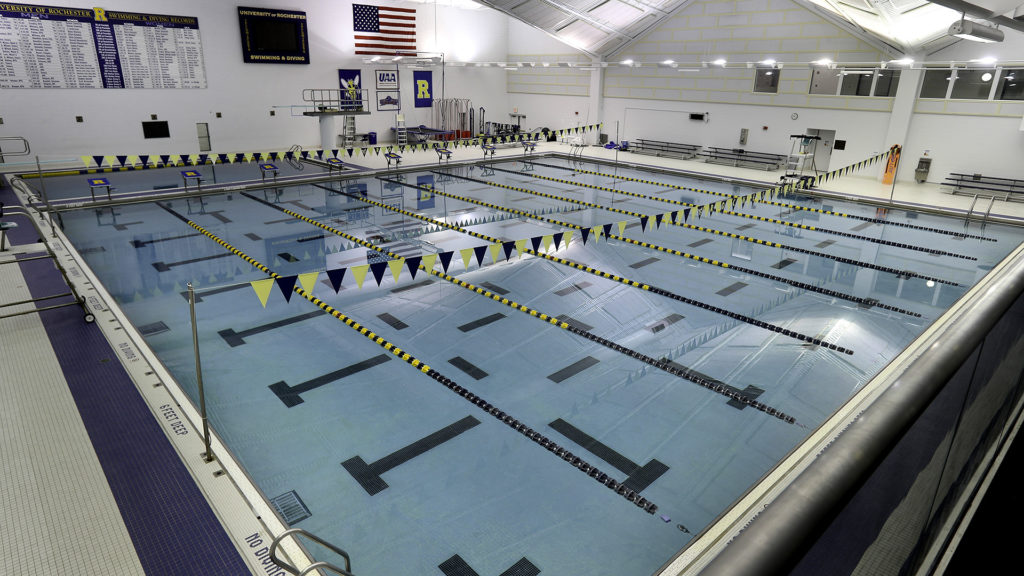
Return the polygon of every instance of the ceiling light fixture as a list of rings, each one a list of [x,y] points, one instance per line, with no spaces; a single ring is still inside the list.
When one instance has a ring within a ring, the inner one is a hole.
[[[894,60],[890,60],[889,63],[896,64],[903,66],[911,66],[915,61],[911,58],[903,58]]]
[[[712,64],[723,67],[727,64],[727,60],[723,58],[720,58],[713,61]]]
[[[833,64],[832,60],[828,58],[821,58],[821,59],[813,61],[810,63],[819,66],[829,66]]]
[[[949,35],[963,39],[974,41],[987,43],[1000,42],[1004,41],[1004,34],[1001,30],[983,25],[977,22],[969,21],[962,19],[953,23],[948,30]]]

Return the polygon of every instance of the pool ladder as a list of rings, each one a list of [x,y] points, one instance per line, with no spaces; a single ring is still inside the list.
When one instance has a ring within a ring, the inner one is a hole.
[[[302,147],[301,145],[295,144],[287,151],[291,154],[284,155],[286,160],[290,166],[299,171],[304,170],[304,165],[301,161]]]
[[[274,539],[270,547],[270,559],[275,565],[296,576],[304,576],[316,570],[323,569],[342,576],[354,576],[351,571],[350,559],[348,554],[340,548],[301,528],[292,528],[283,532]],[[345,569],[325,561],[316,561],[300,571],[298,568],[289,564],[277,556],[277,550],[282,540],[292,534],[304,536],[330,550],[344,559]]]
[[[989,216],[994,204],[996,198],[994,195],[989,198],[990,201],[988,206],[982,217],[981,224],[981,229],[985,228]],[[974,208],[980,195],[975,194],[973,197],[972,202],[967,212],[964,225],[965,229],[969,226],[970,220],[974,212]]]

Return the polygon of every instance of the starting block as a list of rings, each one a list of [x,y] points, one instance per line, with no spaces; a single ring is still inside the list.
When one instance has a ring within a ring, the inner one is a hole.
[[[386,152],[384,155],[388,163],[388,169],[391,165],[394,161],[396,169],[400,163],[403,157],[394,152]]]
[[[449,149],[442,147],[434,148],[434,149],[438,156],[439,165],[442,159],[447,160],[445,161],[450,161],[451,152]]]
[[[90,193],[94,202],[95,202],[95,192],[97,188],[105,189],[108,199],[108,201],[111,200],[111,184],[107,178],[89,178],[87,179],[90,189]]]
[[[201,173],[195,170],[185,170],[181,172],[185,190],[187,193],[190,180],[195,182],[197,191],[201,189],[201,183],[203,179]]]
[[[524,155],[528,153],[534,152],[536,147],[536,143],[531,141],[526,141],[522,141],[522,145],[524,149]]]
[[[261,173],[263,182],[266,178],[267,173],[272,173],[275,184],[278,173],[278,167],[271,163],[261,163],[259,166]]]
[[[344,171],[344,166],[342,160],[332,157],[326,160],[330,174],[336,169],[340,171]]]
[[[485,159],[489,155],[493,158],[496,149],[494,145],[486,144],[482,145],[483,152]]]

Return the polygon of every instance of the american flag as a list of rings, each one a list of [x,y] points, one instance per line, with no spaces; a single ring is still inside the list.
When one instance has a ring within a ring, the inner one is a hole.
[[[415,9],[353,4],[353,23],[356,55],[415,55],[416,47],[415,27],[416,15]]]

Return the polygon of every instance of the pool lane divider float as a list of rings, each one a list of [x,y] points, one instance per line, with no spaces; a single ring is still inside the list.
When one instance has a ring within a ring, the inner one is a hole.
[[[361,324],[311,294],[299,286],[294,286],[293,291],[416,369],[438,382],[506,425],[617,493],[652,516],[658,510],[658,506],[591,464],[556,443],[452,380]],[[224,248],[272,278],[281,277],[267,267],[212,233],[158,201],[159,206]]]
[[[729,263],[618,235],[612,234],[609,229],[605,234],[607,238],[621,241],[634,245],[662,252],[723,268],[733,270],[793,286],[797,288],[849,301],[865,307],[876,307],[914,317],[921,317],[920,313],[881,303],[876,300],[863,298],[780,276],[747,268]],[[584,233],[590,229],[575,224],[515,210],[510,208],[436,190],[428,187],[405,184],[408,186],[458,200],[508,212],[521,212],[521,215],[566,228],[578,230]],[[393,180],[377,177],[386,182],[398,184],[403,183]],[[475,236],[477,234],[467,230],[464,232]],[[481,239],[491,240],[481,235]]]
[[[688,380],[705,388],[791,424],[796,424],[795,418],[781,411],[766,405],[720,383],[697,375],[686,369],[677,368],[666,361],[653,358],[582,329],[483,288],[418,263],[419,269],[453,284],[486,297],[574,334],[631,357],[675,376]],[[370,249],[396,259],[402,257],[372,243],[277,205],[243,192],[243,196]],[[777,327],[796,338],[850,354],[854,352]],[[382,203],[351,195],[371,204],[423,219],[424,217],[390,207]],[[468,232],[456,226],[438,221],[438,224],[454,231]],[[726,311],[722,311],[738,321],[746,317]],[[767,323],[755,320],[756,324],[771,330]],[[540,252],[527,251],[541,257],[548,257]],[[707,305],[701,305],[705,308],[714,309]]]
[[[765,196],[783,196],[795,194],[795,189],[787,187],[775,189],[775,194],[762,194],[758,192],[747,195],[737,195],[661,182],[640,178],[613,175],[595,171],[530,161],[530,163],[539,166],[585,174],[608,177],[620,181],[639,183],[674,189],[724,197],[745,203],[747,200],[799,211],[805,211],[885,225],[925,231],[967,239],[975,239],[996,242],[995,238],[947,230],[931,227],[834,211],[779,202],[765,198]],[[532,173],[528,175],[543,178],[542,176]],[[809,189],[804,186],[797,189]],[[515,172],[521,174],[527,173]]]
[[[772,247],[780,248],[806,254],[822,257],[842,263],[885,272],[908,278],[918,278],[957,287],[962,286],[959,283],[936,277],[929,276],[863,261],[856,260],[808,249],[719,230],[686,223],[692,208],[688,207],[683,210],[683,221],[679,223],[677,212],[670,212],[668,215],[672,224],[677,226]],[[656,226],[665,221],[664,215],[655,215]],[[650,200],[663,201],[685,205],[685,203],[651,197]],[[642,226],[646,227],[647,216],[640,215]],[[603,206],[599,208],[614,211],[618,210]],[[639,215],[636,213],[626,212],[631,215]],[[619,190],[615,192],[624,192]]]
[[[673,292],[621,276],[615,275],[580,263],[527,248],[523,245],[522,252],[583,271],[610,280],[717,313],[748,324],[800,340],[806,343],[823,347],[850,355],[854,354],[852,350],[766,322],[677,294]],[[358,200],[448,229],[482,239],[497,247],[505,246],[506,242],[500,239],[465,229],[455,225],[391,206],[360,196],[339,192]],[[289,214],[295,214],[285,209],[277,208]],[[652,365],[658,366],[656,359]]]
[[[697,212],[698,217],[702,216],[705,208],[707,208],[709,217],[713,212],[772,223],[800,229],[847,237],[867,242],[928,253],[933,255],[946,256],[976,261],[976,257],[957,254],[929,248],[896,242],[820,227],[813,226],[729,210],[724,207],[727,201],[705,205],[700,205],[669,199],[648,196],[640,193],[603,186],[532,174],[526,174],[492,166],[491,169],[520,175],[524,175],[560,183],[590,188],[629,196],[651,201],[673,204],[689,207]],[[456,177],[476,181],[561,201],[579,203],[592,207],[624,213],[645,218],[650,217],[596,204],[584,203],[580,201],[508,185],[451,174]],[[734,198],[733,205],[738,200]]]

